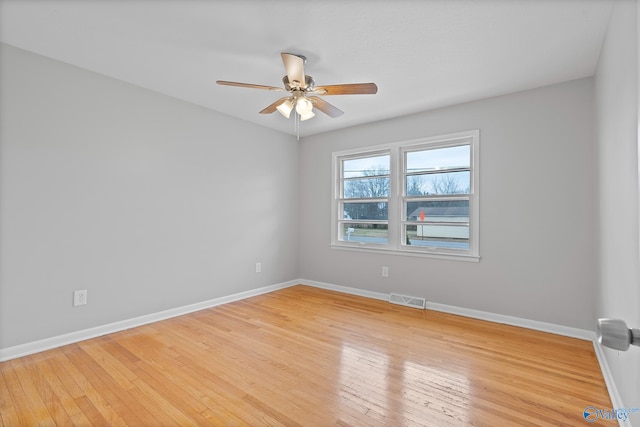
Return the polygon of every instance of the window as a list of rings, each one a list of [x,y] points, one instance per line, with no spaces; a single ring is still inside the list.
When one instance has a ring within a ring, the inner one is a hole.
[[[332,246],[336,248],[455,259],[479,260],[478,223],[478,157],[479,131],[472,131],[458,134],[397,143],[386,146],[333,153],[335,183],[332,211],[333,226]]]

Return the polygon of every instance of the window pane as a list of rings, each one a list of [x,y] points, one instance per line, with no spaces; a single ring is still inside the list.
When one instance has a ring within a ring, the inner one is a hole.
[[[457,146],[427,150],[406,152],[406,173],[434,171],[443,169],[458,168],[470,168],[470,145]]]
[[[469,250],[469,227],[467,224],[459,225],[416,224],[418,225],[406,225],[406,240],[405,244],[408,246],[444,248],[451,249],[460,249]]]
[[[406,191],[408,196],[435,195],[452,194],[468,194],[470,191],[470,171],[460,172],[442,173],[423,175],[412,175],[406,177]]]
[[[451,201],[414,201],[406,203],[406,216],[405,220],[412,221],[445,222],[454,222],[469,223],[469,200],[453,200]]]
[[[389,196],[390,188],[390,177],[362,178],[347,180],[344,181],[344,191],[343,198],[385,198]]]
[[[382,156],[377,156],[345,160],[342,162],[343,178],[349,178],[382,175],[389,175],[390,169],[390,155],[380,155]]]
[[[343,223],[342,237],[341,240],[346,241],[370,243],[386,244],[388,241],[388,224],[373,224],[351,223]]]
[[[365,220],[388,220],[388,203],[384,202],[377,202],[375,203],[344,203],[343,207],[344,211],[344,219]]]

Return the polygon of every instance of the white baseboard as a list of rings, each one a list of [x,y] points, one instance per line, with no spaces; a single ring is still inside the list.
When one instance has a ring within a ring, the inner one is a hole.
[[[601,369],[612,404],[612,408],[626,408],[619,393],[616,386],[606,358],[604,353],[604,349],[595,338],[593,342],[595,353]],[[623,423],[620,419],[619,424],[620,426],[631,427],[630,420]]]
[[[6,348],[0,350],[0,362],[55,348],[89,339],[151,323],[236,301],[286,288],[299,283],[299,281],[294,280],[238,293],[193,304],[112,323],[27,343]]]
[[[595,332],[581,329],[528,319],[476,310],[431,302],[427,301],[426,309],[449,313],[477,319],[535,330],[575,338],[591,341],[595,338]]]
[[[379,300],[388,301],[389,295],[387,294],[355,288],[338,285],[310,280],[303,279],[299,279],[298,283],[307,285],[323,289],[331,290],[352,295],[360,296]]]
[[[427,301],[426,305],[426,309],[438,311],[483,320],[531,329],[584,340],[593,341],[595,338],[595,332],[581,329],[527,319],[511,316],[498,314],[454,306],[436,303]],[[316,287],[380,300],[388,301],[389,294],[375,292],[332,284],[302,279],[298,282]]]

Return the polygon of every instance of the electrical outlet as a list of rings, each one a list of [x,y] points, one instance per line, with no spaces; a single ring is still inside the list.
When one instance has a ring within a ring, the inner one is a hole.
[[[389,267],[385,266],[382,266],[382,273],[381,271],[382,277],[389,277]]]
[[[74,308],[75,306],[86,305],[87,303],[87,290],[78,290],[73,292],[73,304]]]
[[[256,262],[255,269],[256,273],[260,273],[261,271],[261,264],[259,261],[257,264]]]

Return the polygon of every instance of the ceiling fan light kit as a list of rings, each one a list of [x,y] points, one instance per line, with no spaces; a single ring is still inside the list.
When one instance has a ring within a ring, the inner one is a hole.
[[[331,95],[377,94],[377,87],[375,83],[361,83],[332,85],[316,87],[313,77],[305,74],[304,67],[307,58],[301,55],[282,52],[281,56],[285,67],[286,74],[283,78],[284,89],[277,87],[228,81],[217,80],[216,84],[274,91],[287,91],[291,95],[279,99],[259,112],[261,114],[270,114],[276,111],[280,112],[285,118],[290,118],[291,112],[295,110],[296,121],[304,121],[314,117],[314,108],[333,118],[341,116],[344,112],[318,96]]]

